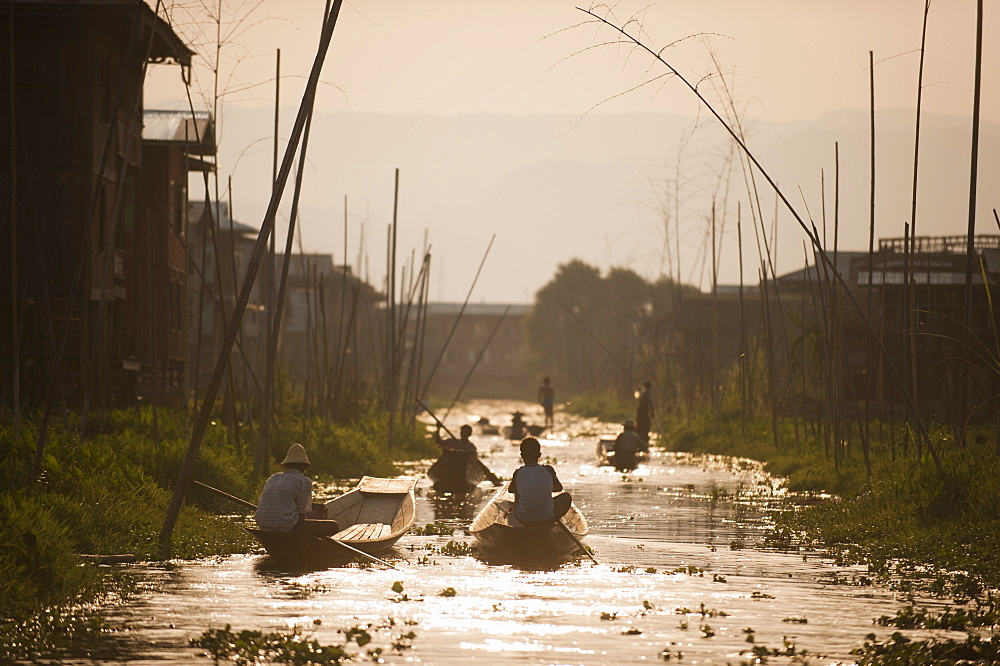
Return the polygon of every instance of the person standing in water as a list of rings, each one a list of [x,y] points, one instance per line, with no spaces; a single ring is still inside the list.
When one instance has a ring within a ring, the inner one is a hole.
[[[554,426],[554,390],[550,385],[550,378],[544,377],[542,386],[538,389],[538,401],[543,407],[545,419],[545,427],[550,428]]]
[[[639,395],[635,421],[635,432],[644,443],[644,450],[648,450],[649,442],[649,433],[654,412],[651,391],[653,382],[646,380],[642,391]]]

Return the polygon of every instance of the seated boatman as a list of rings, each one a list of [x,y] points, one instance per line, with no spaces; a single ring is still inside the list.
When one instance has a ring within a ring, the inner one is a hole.
[[[520,444],[520,452],[524,465],[516,470],[512,477],[510,487],[515,497],[514,511],[517,518],[523,525],[530,526],[550,523],[562,517],[570,508],[572,501],[570,494],[565,491],[552,466],[539,464],[540,452],[540,442],[534,437],[525,437]]]
[[[626,420],[623,425],[623,432],[618,435],[613,446],[614,455],[612,461],[612,465],[620,471],[635,469],[637,465],[637,453],[642,450],[644,442],[634,430],[634,422],[631,420]]]
[[[258,507],[254,517],[260,530],[283,532],[305,531],[314,536],[332,536],[340,530],[336,520],[320,520],[306,518],[312,507],[312,481],[303,473],[311,467],[306,451],[300,444],[296,443],[290,446],[284,459],[280,464],[284,471],[271,475],[266,482],[258,502]]]
[[[461,426],[460,431],[460,438],[450,437],[446,439],[442,439],[440,435],[441,425],[438,426],[434,436],[437,446],[445,451],[454,451],[469,452],[475,454],[477,453],[477,449],[474,443],[469,439],[472,433],[472,429],[471,425],[466,424]]]

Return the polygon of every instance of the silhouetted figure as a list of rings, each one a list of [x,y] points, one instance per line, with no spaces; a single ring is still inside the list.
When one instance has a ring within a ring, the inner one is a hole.
[[[513,439],[515,440],[524,438],[528,434],[527,423],[522,419],[523,415],[520,411],[515,411],[512,416],[511,432],[509,439]]]
[[[651,426],[651,422],[654,416],[654,411],[651,392],[652,388],[652,381],[645,381],[643,391],[639,394],[635,423],[635,432],[644,443],[644,450],[648,450],[649,438],[649,433]]]
[[[623,432],[619,434],[615,441],[613,448],[614,453],[611,463],[618,471],[626,471],[635,469],[637,465],[637,454],[643,448],[644,443],[634,429],[634,422],[627,419],[623,425]]]
[[[525,437],[520,444],[520,453],[524,465],[515,470],[510,483],[510,488],[515,497],[514,511],[517,518],[523,525],[528,526],[550,523],[564,516],[572,504],[572,497],[565,491],[552,466],[539,464],[540,452],[540,443],[535,437]]]
[[[546,377],[538,391],[538,401],[543,407],[545,418],[545,426],[551,428],[554,424],[554,390],[550,385],[550,379]]]

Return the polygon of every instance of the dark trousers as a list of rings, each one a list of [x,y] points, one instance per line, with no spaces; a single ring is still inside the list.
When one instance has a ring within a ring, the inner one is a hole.
[[[525,526],[534,526],[550,524],[558,520],[568,512],[572,504],[572,499],[570,493],[563,491],[553,497],[553,516],[551,519],[538,521],[519,521]]]
[[[292,531],[302,531],[316,537],[327,537],[332,536],[339,532],[340,528],[338,522],[334,520],[300,519]]]

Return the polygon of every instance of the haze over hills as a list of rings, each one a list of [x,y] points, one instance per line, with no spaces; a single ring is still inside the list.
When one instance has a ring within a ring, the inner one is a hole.
[[[427,241],[432,245],[432,300],[463,300],[492,235],[497,236],[473,296],[475,301],[531,303],[535,291],[551,278],[558,264],[576,257],[601,267],[627,265],[648,278],[676,270],[675,215],[679,218],[681,279],[708,288],[710,261],[706,260],[712,199],[716,198],[721,250],[720,283],[739,282],[735,211],[740,198],[744,224],[750,224],[743,174],[737,162],[725,163],[732,144],[713,120],[654,114],[428,116],[337,112],[315,116],[301,210],[304,249],[333,252],[341,262],[345,193],[348,198],[349,262],[378,286],[384,275],[386,230],[392,219],[394,169],[400,168],[398,253],[402,264]],[[866,249],[868,241],[869,201],[869,117],[862,112],[838,112],[809,123],[759,124],[749,133],[748,144],[804,218],[811,214],[821,227],[821,170],[825,171],[828,237],[833,234],[834,142],[840,142],[840,249]],[[965,119],[925,115],[922,125],[917,225],[919,235],[964,234],[967,226],[971,128]],[[234,169],[235,214],[240,221],[258,227],[266,205],[271,171],[271,110],[226,110],[222,123],[220,164]],[[894,109],[877,114],[876,237],[901,237],[910,214],[913,150],[913,112]],[[1000,180],[1000,125],[983,124],[980,139],[978,233],[999,233],[992,214]],[[804,235],[787,213],[778,213],[779,273],[802,267]],[[745,280],[756,283],[757,259],[749,228],[744,228]],[[769,229],[775,206],[773,194],[760,179],[756,182]],[[282,136],[286,137],[295,109],[282,109]],[[201,198],[201,185],[192,180],[191,199]],[[665,244],[664,211],[669,222],[669,240]],[[290,186],[284,199],[285,212],[291,199]]]

